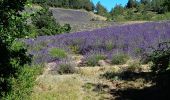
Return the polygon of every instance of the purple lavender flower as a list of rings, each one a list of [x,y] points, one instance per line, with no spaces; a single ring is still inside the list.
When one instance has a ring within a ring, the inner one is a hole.
[[[76,52],[85,56],[92,51],[95,52],[101,51],[105,53],[104,54],[108,55],[120,53],[125,53],[131,56],[132,57],[141,57],[144,52],[146,53],[152,52],[152,48],[151,50],[150,47],[155,47],[161,42],[170,40],[170,22],[147,22],[149,23],[137,24],[120,26],[116,26],[99,29],[94,30],[92,31],[88,31],[78,32],[70,34],[64,34],[52,36],[42,36],[38,37],[35,39],[29,39],[25,40],[26,43],[29,47],[28,53],[32,54],[32,55],[36,56],[34,60],[38,63],[43,62],[50,62],[54,61],[49,56],[49,48],[60,48],[64,50],[69,54],[74,53],[74,49]]]

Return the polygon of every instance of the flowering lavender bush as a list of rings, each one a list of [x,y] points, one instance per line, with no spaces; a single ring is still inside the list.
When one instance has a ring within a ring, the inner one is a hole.
[[[71,63],[71,59],[62,59],[61,61],[57,61],[55,67],[51,70],[54,74],[58,73],[59,74],[71,74],[77,71],[76,70],[75,68],[76,66],[77,65],[72,62]]]
[[[77,53],[84,55],[85,58],[87,56],[89,52],[94,51],[94,53],[100,51],[104,52],[104,54],[108,57],[106,58],[110,58],[109,56],[113,54],[118,54],[122,53],[130,55],[133,59],[133,57],[141,58],[144,54],[148,54],[152,52],[153,50],[149,47],[156,47],[158,43],[170,40],[170,22],[147,22],[149,23],[137,24],[120,26],[110,27],[106,28],[98,29],[91,31],[77,32],[73,34],[64,34],[52,36],[41,36],[35,39],[29,39],[25,40],[29,47],[29,53],[41,59],[34,59],[39,62],[37,63],[44,62],[50,62],[53,60],[49,54],[49,48],[60,48],[65,50],[69,55],[69,53],[73,53],[74,49]],[[36,51],[37,46],[40,47]]]

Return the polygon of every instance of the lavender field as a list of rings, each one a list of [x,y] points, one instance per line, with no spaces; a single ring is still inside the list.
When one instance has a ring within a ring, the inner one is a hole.
[[[75,32],[88,30],[92,30],[98,28],[105,27],[113,25],[115,25],[115,23],[113,22],[107,22],[105,17],[104,17],[97,15],[93,14],[95,13],[84,11],[86,10],[77,10],[69,9],[55,8],[51,8],[51,10],[55,19],[57,19],[55,20],[61,24],[70,24],[72,28],[71,32]],[[93,21],[91,20],[94,19]]]
[[[106,28],[98,29],[92,31],[88,31],[78,32],[71,34],[65,34],[53,36],[42,36],[35,39],[29,39],[25,41],[28,46],[29,46],[29,50],[28,53],[34,56],[34,62],[37,63],[52,62],[56,61],[61,60],[60,58],[56,58],[52,56],[50,56],[50,49],[54,48],[58,48],[62,49],[69,54],[79,54],[83,55],[85,59],[89,57],[94,54],[96,55],[97,54],[105,56],[106,59],[110,59],[113,56],[117,54],[126,54],[133,58],[140,58],[145,54],[152,52],[151,46],[152,47],[156,47],[160,42],[169,41],[170,39],[170,22],[147,22],[149,23],[138,24],[119,26],[115,26]]]
[[[1,15],[0,20],[0,100],[170,100],[170,32],[170,4],[169,0],[128,0],[127,4],[121,0],[108,3],[108,1],[97,0],[100,2],[95,2],[95,0],[13,0],[0,0],[0,11]]]

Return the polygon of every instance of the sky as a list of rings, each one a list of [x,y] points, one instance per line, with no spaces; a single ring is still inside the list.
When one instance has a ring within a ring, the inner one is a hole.
[[[128,0],[93,0],[91,1],[95,4],[98,4],[96,3],[100,1],[101,4],[106,7],[109,12],[116,4],[122,4],[120,5],[125,6],[127,4]]]

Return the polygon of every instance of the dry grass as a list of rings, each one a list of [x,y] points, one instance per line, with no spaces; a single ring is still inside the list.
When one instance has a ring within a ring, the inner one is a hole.
[[[35,88],[34,93],[32,93],[32,96],[31,96],[33,100],[79,100],[81,93],[81,87],[82,83],[77,77],[76,79],[77,75],[60,75],[62,76],[54,75],[46,75],[46,76],[39,80],[39,81],[36,87]]]
[[[66,75],[52,75],[46,72],[48,70],[45,70],[45,73],[38,78],[37,80],[37,84],[34,89],[34,91],[31,96],[32,100],[108,100],[113,99],[113,97],[109,92],[109,90],[118,88],[117,89],[129,87],[133,87],[140,88],[144,86],[145,86],[145,84],[143,80],[141,79],[134,81],[130,81],[128,82],[121,80],[113,82],[113,81],[105,79],[106,78],[101,78],[101,75],[107,72],[112,72],[114,73],[119,72],[123,69],[126,68],[127,64],[123,65],[116,66],[106,65],[102,67],[97,66],[95,67],[77,67],[78,72],[74,74]],[[74,61],[78,61],[82,58],[78,56],[76,56]],[[146,85],[148,85],[147,82]]]
[[[91,90],[95,87],[93,87],[90,89],[83,87],[84,85],[88,83],[97,84],[104,84],[104,82],[108,82],[106,80],[104,81],[103,79],[99,79],[99,75],[107,70],[111,69],[110,68],[98,67],[84,67],[82,68],[77,68],[78,70],[78,74],[64,75],[54,75],[46,74],[42,76],[39,77],[37,81],[37,85],[35,86],[34,91],[31,96],[32,100],[98,100],[102,98],[109,98],[110,96],[109,94],[105,93],[99,93]]]

